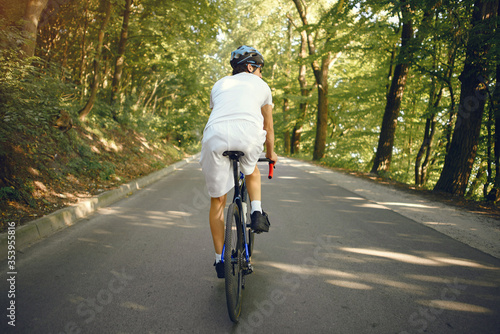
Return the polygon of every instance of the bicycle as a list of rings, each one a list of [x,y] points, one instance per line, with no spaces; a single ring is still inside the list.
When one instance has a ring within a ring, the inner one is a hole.
[[[233,165],[234,183],[235,181],[234,193],[232,202],[229,206],[226,217],[225,236],[222,259],[224,266],[226,298],[229,316],[232,321],[237,323],[242,307],[242,290],[245,284],[245,276],[253,272],[253,268],[250,262],[253,249],[255,232],[251,231],[250,224],[251,220],[249,211],[250,201],[247,191],[244,174],[238,170],[238,164],[240,157],[244,156],[244,153],[239,151],[225,151],[222,156],[228,156]],[[274,162],[266,158],[259,158],[259,162],[265,161],[269,162],[269,180],[273,177]]]

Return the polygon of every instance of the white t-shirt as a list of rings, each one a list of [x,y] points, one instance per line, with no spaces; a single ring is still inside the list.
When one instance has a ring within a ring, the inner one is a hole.
[[[272,105],[272,94],[270,88],[261,78],[256,75],[244,72],[231,76],[227,76],[216,82],[211,91],[210,104],[212,111],[205,128],[207,128],[211,125],[222,121],[235,120],[244,120],[251,121],[262,129],[263,123],[263,117],[261,112],[261,108],[268,104]]]

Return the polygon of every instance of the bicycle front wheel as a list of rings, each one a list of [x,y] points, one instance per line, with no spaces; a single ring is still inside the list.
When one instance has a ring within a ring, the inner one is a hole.
[[[224,254],[225,286],[228,311],[230,319],[236,323],[241,312],[242,300],[242,294],[243,272],[242,265],[244,253],[243,250],[243,233],[240,221],[240,213],[238,207],[234,202],[229,207],[227,212],[225,236],[224,249]]]

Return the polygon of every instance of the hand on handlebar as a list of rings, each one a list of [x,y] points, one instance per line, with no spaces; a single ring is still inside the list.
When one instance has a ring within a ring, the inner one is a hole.
[[[271,160],[275,163],[278,161],[278,157],[276,153],[274,152],[270,153],[272,154],[266,153],[266,158],[267,158]]]

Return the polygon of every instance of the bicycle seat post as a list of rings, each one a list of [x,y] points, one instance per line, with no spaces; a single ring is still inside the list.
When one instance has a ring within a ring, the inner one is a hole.
[[[236,198],[240,196],[238,184],[239,176],[238,164],[240,157],[244,156],[244,152],[238,151],[225,151],[224,153],[223,151],[223,156],[228,156],[230,160],[233,164],[233,172],[235,188],[234,193],[234,198]]]

